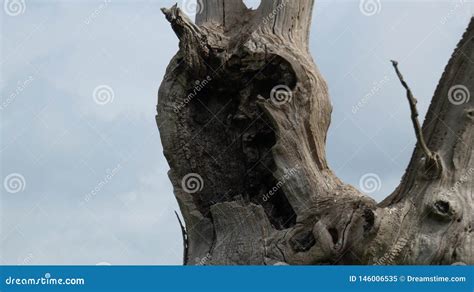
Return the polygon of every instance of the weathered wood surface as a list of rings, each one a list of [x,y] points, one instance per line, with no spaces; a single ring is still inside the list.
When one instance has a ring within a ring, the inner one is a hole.
[[[473,98],[456,103],[474,90],[474,21],[472,21],[448,64],[436,90],[422,129],[422,134],[430,151],[434,153],[441,167],[435,172],[425,152],[418,144],[400,186],[380,204],[338,179],[326,164],[325,143],[331,116],[331,105],[326,84],[308,52],[308,37],[314,1],[262,0],[258,10],[249,10],[241,1],[203,0],[195,25],[177,6],[162,10],[180,40],[180,49],[171,62],[159,90],[157,121],[165,154],[170,166],[169,175],[186,225],[185,264],[193,265],[206,264],[254,264],[258,265],[299,264],[474,264],[473,245],[474,110]]]

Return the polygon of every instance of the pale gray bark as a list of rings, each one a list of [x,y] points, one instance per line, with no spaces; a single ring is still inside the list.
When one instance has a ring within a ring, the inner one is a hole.
[[[169,65],[159,91],[157,121],[165,154],[170,166],[169,174],[186,225],[185,264],[416,264],[474,264],[472,235],[474,158],[473,153],[474,99],[456,106],[447,99],[448,93],[453,86],[461,84],[473,90],[474,26],[472,21],[444,72],[434,96],[422,129],[427,146],[440,164],[439,171],[433,171],[432,159],[417,145],[406,173],[398,189],[380,204],[339,180],[327,166],[325,151],[326,134],[330,123],[331,109],[327,86],[308,52],[308,37],[314,1],[263,0],[258,10],[249,10],[241,1],[203,0],[203,6],[194,25],[178,7],[162,9],[180,40],[180,49]],[[188,174],[200,174],[192,190],[183,183]]]

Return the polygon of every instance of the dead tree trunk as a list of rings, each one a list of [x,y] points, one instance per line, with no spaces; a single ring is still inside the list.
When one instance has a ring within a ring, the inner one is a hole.
[[[180,49],[169,65],[159,91],[157,121],[165,154],[170,166],[169,175],[184,218],[185,264],[193,265],[204,264],[222,265],[237,264],[267,265],[282,264],[474,264],[473,243],[474,108],[469,89],[474,89],[474,24],[473,20],[451,59],[436,90],[411,161],[400,185],[393,194],[379,204],[336,177],[327,165],[325,150],[326,134],[330,123],[331,107],[326,83],[314,63],[308,49],[308,36],[314,0],[287,1],[283,0],[262,0],[259,9],[249,10],[241,1],[203,0],[194,25],[177,6],[162,10],[180,40]]]

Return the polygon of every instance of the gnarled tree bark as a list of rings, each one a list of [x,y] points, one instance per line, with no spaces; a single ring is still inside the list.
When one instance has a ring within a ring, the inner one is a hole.
[[[180,40],[180,49],[169,65],[159,91],[157,122],[165,154],[170,166],[169,174],[186,225],[184,262],[189,265],[210,264],[218,265],[241,264],[269,265],[286,264],[474,264],[472,233],[473,220],[474,130],[474,102],[467,97],[464,103],[450,101],[447,95],[467,94],[474,88],[474,20],[469,26],[453,55],[438,85],[422,129],[425,146],[418,144],[400,186],[380,204],[338,179],[327,165],[325,151],[326,134],[330,124],[331,106],[326,83],[314,63],[308,49],[308,37],[314,1],[263,0],[257,10],[249,10],[241,1],[203,0],[194,24],[177,6],[162,10]],[[428,157],[426,147],[434,157]]]

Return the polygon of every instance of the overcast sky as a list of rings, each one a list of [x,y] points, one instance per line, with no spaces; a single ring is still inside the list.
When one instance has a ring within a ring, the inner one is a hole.
[[[177,50],[177,40],[158,8],[172,6],[177,1],[36,1],[4,0],[1,16],[1,102],[0,106],[1,209],[0,264],[182,264],[182,246],[180,230],[173,212],[177,207],[167,175],[168,165],[164,158],[154,118],[157,90],[169,61]],[[328,83],[334,108],[327,149],[330,166],[343,180],[356,186],[378,200],[388,195],[398,184],[414,148],[415,139],[405,95],[388,60],[398,59],[401,69],[419,101],[419,112],[424,116],[442,71],[472,16],[472,3],[459,1],[403,1],[373,0],[374,6],[354,1],[316,1],[310,47],[315,60]],[[360,179],[374,177],[377,185],[360,185]],[[255,7],[257,1],[246,1]]]

